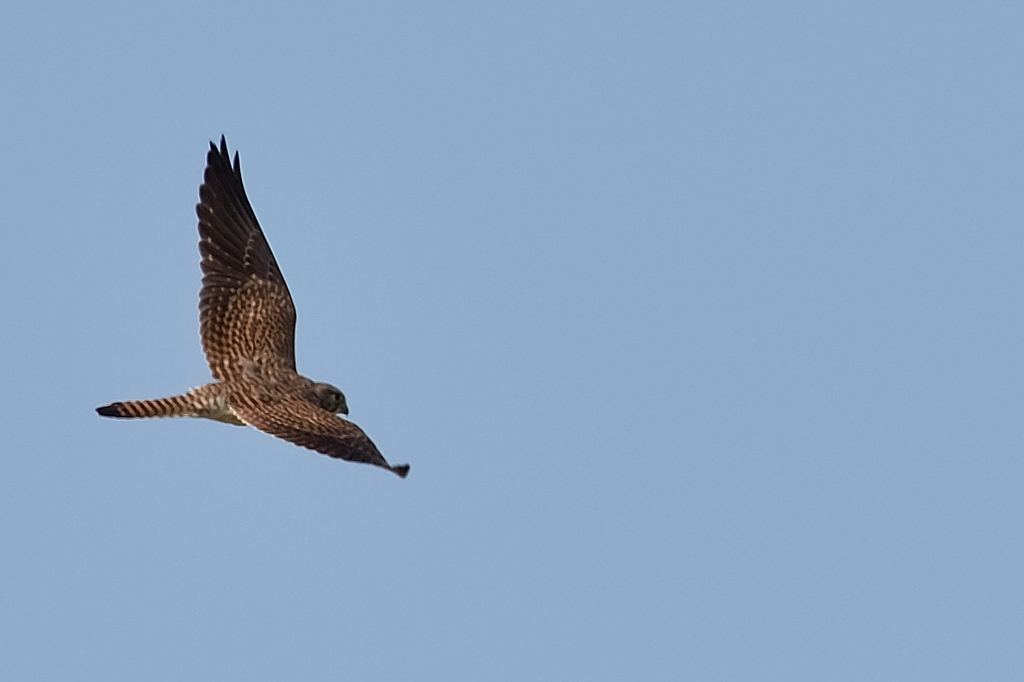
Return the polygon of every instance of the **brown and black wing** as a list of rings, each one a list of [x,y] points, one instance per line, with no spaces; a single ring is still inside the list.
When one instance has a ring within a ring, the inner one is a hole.
[[[257,407],[233,407],[241,419],[260,430],[295,444],[336,458],[375,465],[389,470],[404,478],[410,469],[408,465],[390,466],[370,439],[358,426],[300,398],[295,398],[269,404],[262,404]]]
[[[214,378],[224,380],[238,376],[241,371],[238,360],[244,358],[295,369],[294,348],[295,309],[286,284],[245,193],[237,151],[233,165],[223,135],[218,148],[212,141],[197,206],[202,283],[199,299],[201,341]]]

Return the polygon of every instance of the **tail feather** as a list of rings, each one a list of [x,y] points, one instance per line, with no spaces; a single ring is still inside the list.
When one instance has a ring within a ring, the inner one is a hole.
[[[146,400],[119,402],[96,408],[98,414],[106,417],[127,418],[181,417],[196,416],[196,410],[193,401],[182,395],[174,397]]]

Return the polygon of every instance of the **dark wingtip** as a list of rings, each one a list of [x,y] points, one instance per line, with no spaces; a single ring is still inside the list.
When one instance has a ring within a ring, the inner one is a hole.
[[[219,146],[215,141],[210,141],[210,149],[212,154],[226,158],[229,166],[230,166],[230,156],[227,147],[226,138],[222,133]]]
[[[391,470],[400,477],[404,479],[407,475],[409,471],[410,467],[407,463],[402,465],[392,466]]]
[[[107,417],[117,417],[121,416],[120,403],[114,403],[96,408],[96,411],[99,415]]]

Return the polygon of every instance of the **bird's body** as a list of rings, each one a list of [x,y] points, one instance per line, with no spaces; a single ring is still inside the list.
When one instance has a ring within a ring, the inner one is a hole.
[[[381,466],[405,477],[409,466],[390,466],[361,428],[337,415],[349,413],[343,393],[331,385],[313,381],[297,373],[294,356],[295,309],[290,294],[245,193],[237,153],[232,164],[223,136],[219,149],[212,142],[197,209],[203,282],[200,294],[200,337],[215,381],[181,395],[161,399],[119,402],[96,409],[101,416],[131,418],[180,416],[206,418],[237,425],[249,425],[283,439],[334,457]]]

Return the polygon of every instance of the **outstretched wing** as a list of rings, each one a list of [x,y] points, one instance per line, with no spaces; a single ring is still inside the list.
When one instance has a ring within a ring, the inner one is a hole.
[[[244,358],[268,365],[279,365],[295,371],[294,347],[295,309],[285,282],[245,193],[237,151],[233,165],[223,135],[218,148],[212,141],[197,206],[202,283],[199,299],[201,342],[214,378],[222,381],[238,376],[241,372],[239,360]]]
[[[340,459],[371,464],[390,470],[404,478],[410,469],[408,465],[390,466],[368,437],[358,426],[300,398],[295,398],[269,404],[261,404],[257,407],[233,406],[242,420],[260,430],[300,446]]]

